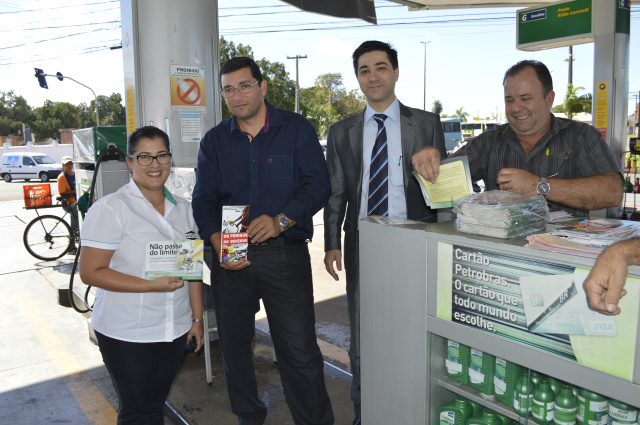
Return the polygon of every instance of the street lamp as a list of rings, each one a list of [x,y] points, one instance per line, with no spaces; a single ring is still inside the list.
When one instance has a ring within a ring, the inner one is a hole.
[[[99,121],[98,104],[97,97],[93,89],[68,76],[65,77],[62,73],[58,72],[54,75],[44,73],[42,69],[35,68],[35,75],[38,80],[41,87],[47,89],[48,87],[45,77],[48,76],[55,76],[58,80],[63,81],[64,78],[66,78],[88,89],[93,93],[95,101],[96,126],[99,126]]]
[[[432,41],[420,41],[421,44],[424,44],[424,88],[423,93],[424,91],[423,104],[423,108],[426,112],[426,50],[427,44],[431,42]]]

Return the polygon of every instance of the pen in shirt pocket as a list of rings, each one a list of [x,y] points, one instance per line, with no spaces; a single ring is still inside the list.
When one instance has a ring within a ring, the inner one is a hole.
[[[401,154],[399,158],[398,165],[399,167],[401,164],[401,163],[403,155]]]

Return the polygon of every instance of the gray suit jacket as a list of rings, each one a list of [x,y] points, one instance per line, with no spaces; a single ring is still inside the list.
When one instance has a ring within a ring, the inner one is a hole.
[[[344,258],[345,270],[349,273],[356,272],[358,263],[357,240],[358,221],[361,199],[363,172],[363,145],[364,110],[329,127],[327,144],[327,161],[333,193],[324,209],[325,250],[341,250],[341,228],[343,221],[345,235]],[[432,146],[438,149],[444,159],[446,155],[443,131],[439,116],[433,113],[407,107],[400,103],[403,174],[408,219],[430,222],[435,222],[437,218],[436,212],[427,207],[418,184],[412,173],[411,159],[414,153],[426,146]]]

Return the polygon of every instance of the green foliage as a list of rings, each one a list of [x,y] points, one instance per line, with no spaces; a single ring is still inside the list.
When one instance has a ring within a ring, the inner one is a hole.
[[[432,112],[437,114],[441,114],[443,110],[443,106],[441,101],[436,99],[433,103],[432,110],[431,110]]]
[[[285,69],[284,63],[278,62],[270,62],[264,58],[257,61],[256,62],[260,68],[264,79],[267,81],[267,93],[265,97],[270,103],[279,108],[291,111],[295,111],[295,81],[290,78],[288,73]]]
[[[12,90],[6,93],[0,91],[0,135],[15,135],[22,130],[22,123],[28,123],[32,112],[31,108],[22,96],[16,96]]]
[[[67,102],[54,102],[47,100],[42,107],[34,109],[33,113],[36,119],[31,123],[31,128],[35,133],[38,140],[49,139],[47,138],[59,139],[59,130],[65,128],[81,128],[83,123],[81,121],[81,107],[73,105]]]
[[[317,76],[314,86],[309,88],[301,89],[301,113],[312,123],[320,139],[326,138],[330,126],[339,121],[361,111],[366,105],[366,98],[356,90],[347,91],[343,86],[342,77],[340,73],[328,73]]]
[[[17,96],[11,91],[7,93],[0,92],[0,136],[16,135],[22,129],[22,125],[33,130],[37,141],[51,138],[56,140],[60,138],[59,130],[65,128],[82,128],[95,126],[95,99],[88,107],[84,102],[77,106],[64,102],[54,102],[47,100],[42,107],[32,108],[22,96]],[[126,125],[126,108],[121,104],[122,100],[121,94],[114,93],[110,96],[98,96],[100,120],[100,125]]]
[[[584,87],[575,87],[571,84],[568,84],[564,103],[552,108],[552,112],[564,112],[569,119],[572,119],[574,115],[582,112],[591,113],[592,109],[592,94],[578,95],[578,91],[584,90]]]
[[[113,93],[109,97],[101,95],[97,95],[98,103],[98,112],[101,126],[126,125],[126,109],[122,104],[122,96],[118,93]],[[81,111],[83,126],[86,127],[90,127],[95,125],[95,100],[90,102],[88,108],[84,103],[79,106],[84,109]]]
[[[460,122],[467,122],[467,118],[469,117],[469,113],[465,112],[463,109],[463,107],[458,108],[453,115],[453,117],[458,118],[462,121]]]

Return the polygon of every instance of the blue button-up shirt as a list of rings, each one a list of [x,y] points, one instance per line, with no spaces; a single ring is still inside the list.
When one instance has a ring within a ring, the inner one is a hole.
[[[242,132],[234,116],[225,120],[208,132],[201,142],[198,158],[197,179],[192,201],[195,219],[202,239],[209,241],[211,234],[221,231],[222,205],[250,205],[250,216],[252,220],[264,214],[274,216],[281,213],[296,221],[296,225],[280,235],[286,238],[310,239],[313,235],[312,216],[325,206],[331,193],[331,186],[323,153],[313,126],[301,115],[276,108],[265,102],[268,109],[266,126],[252,139]]]

